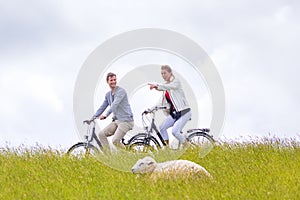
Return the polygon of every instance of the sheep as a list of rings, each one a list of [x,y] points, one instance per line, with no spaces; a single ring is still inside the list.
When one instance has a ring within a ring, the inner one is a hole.
[[[157,176],[165,175],[170,176],[176,176],[181,175],[184,177],[195,177],[195,175],[203,175],[207,177],[212,178],[212,177],[208,171],[203,167],[193,162],[186,160],[176,160],[168,161],[161,163],[157,163],[152,157],[148,156],[147,156],[142,159],[138,160],[131,170],[133,174],[149,174],[156,179]]]

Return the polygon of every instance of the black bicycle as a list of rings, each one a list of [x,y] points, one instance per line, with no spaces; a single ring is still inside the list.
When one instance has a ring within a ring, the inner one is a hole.
[[[160,132],[157,127],[155,123],[155,113],[159,110],[164,110],[167,108],[163,106],[164,107],[155,107],[146,111],[142,112],[142,119],[143,125],[145,132],[137,134],[131,138],[128,142],[130,149],[141,152],[156,151],[167,145],[162,137]],[[196,147],[202,149],[209,149],[213,147],[215,142],[213,136],[209,134],[210,130],[209,128],[199,128],[195,129],[191,129],[187,130],[184,134],[191,147]],[[150,126],[147,126],[146,117],[149,113],[151,116],[150,120]]]

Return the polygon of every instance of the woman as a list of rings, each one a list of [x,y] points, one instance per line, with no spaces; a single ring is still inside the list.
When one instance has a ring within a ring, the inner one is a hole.
[[[186,123],[190,120],[192,115],[190,107],[187,101],[183,90],[180,81],[173,75],[171,67],[167,65],[163,65],[161,68],[161,73],[162,77],[166,82],[162,84],[149,83],[151,90],[155,89],[159,91],[163,91],[162,100],[161,98],[160,104],[164,106],[164,105],[168,104],[170,108],[169,113],[167,117],[163,122],[160,127],[160,131],[164,140],[168,145],[169,139],[167,129],[172,127],[172,135],[179,140],[179,144],[183,146],[187,146],[187,142],[185,136],[181,132]]]

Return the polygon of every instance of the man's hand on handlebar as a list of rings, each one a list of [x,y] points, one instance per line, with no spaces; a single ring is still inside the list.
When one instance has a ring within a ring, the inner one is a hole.
[[[101,115],[100,114],[99,119],[102,120],[106,119],[107,116],[105,115]]]
[[[92,121],[93,123],[95,119],[98,118],[101,120],[103,120],[107,118],[107,116],[106,115],[102,115],[98,116],[98,117],[94,115],[91,119],[87,120],[84,120],[83,123],[85,123],[89,125],[90,125]]]

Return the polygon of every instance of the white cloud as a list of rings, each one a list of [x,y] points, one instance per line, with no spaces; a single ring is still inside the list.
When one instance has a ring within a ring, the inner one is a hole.
[[[6,111],[10,110],[21,109],[22,105],[22,100],[27,99],[35,103],[39,103],[46,107],[47,107],[55,112],[63,112],[63,104],[56,92],[56,87],[54,80],[44,75],[38,74],[34,74],[34,73],[22,70],[16,71],[6,71],[1,74],[1,90],[5,95],[6,103],[0,103],[3,107],[2,109],[6,110]]]
[[[288,22],[289,19],[291,14],[292,10],[291,6],[287,5],[282,7],[275,13],[275,15],[274,16],[277,22],[280,23],[284,23]]]

